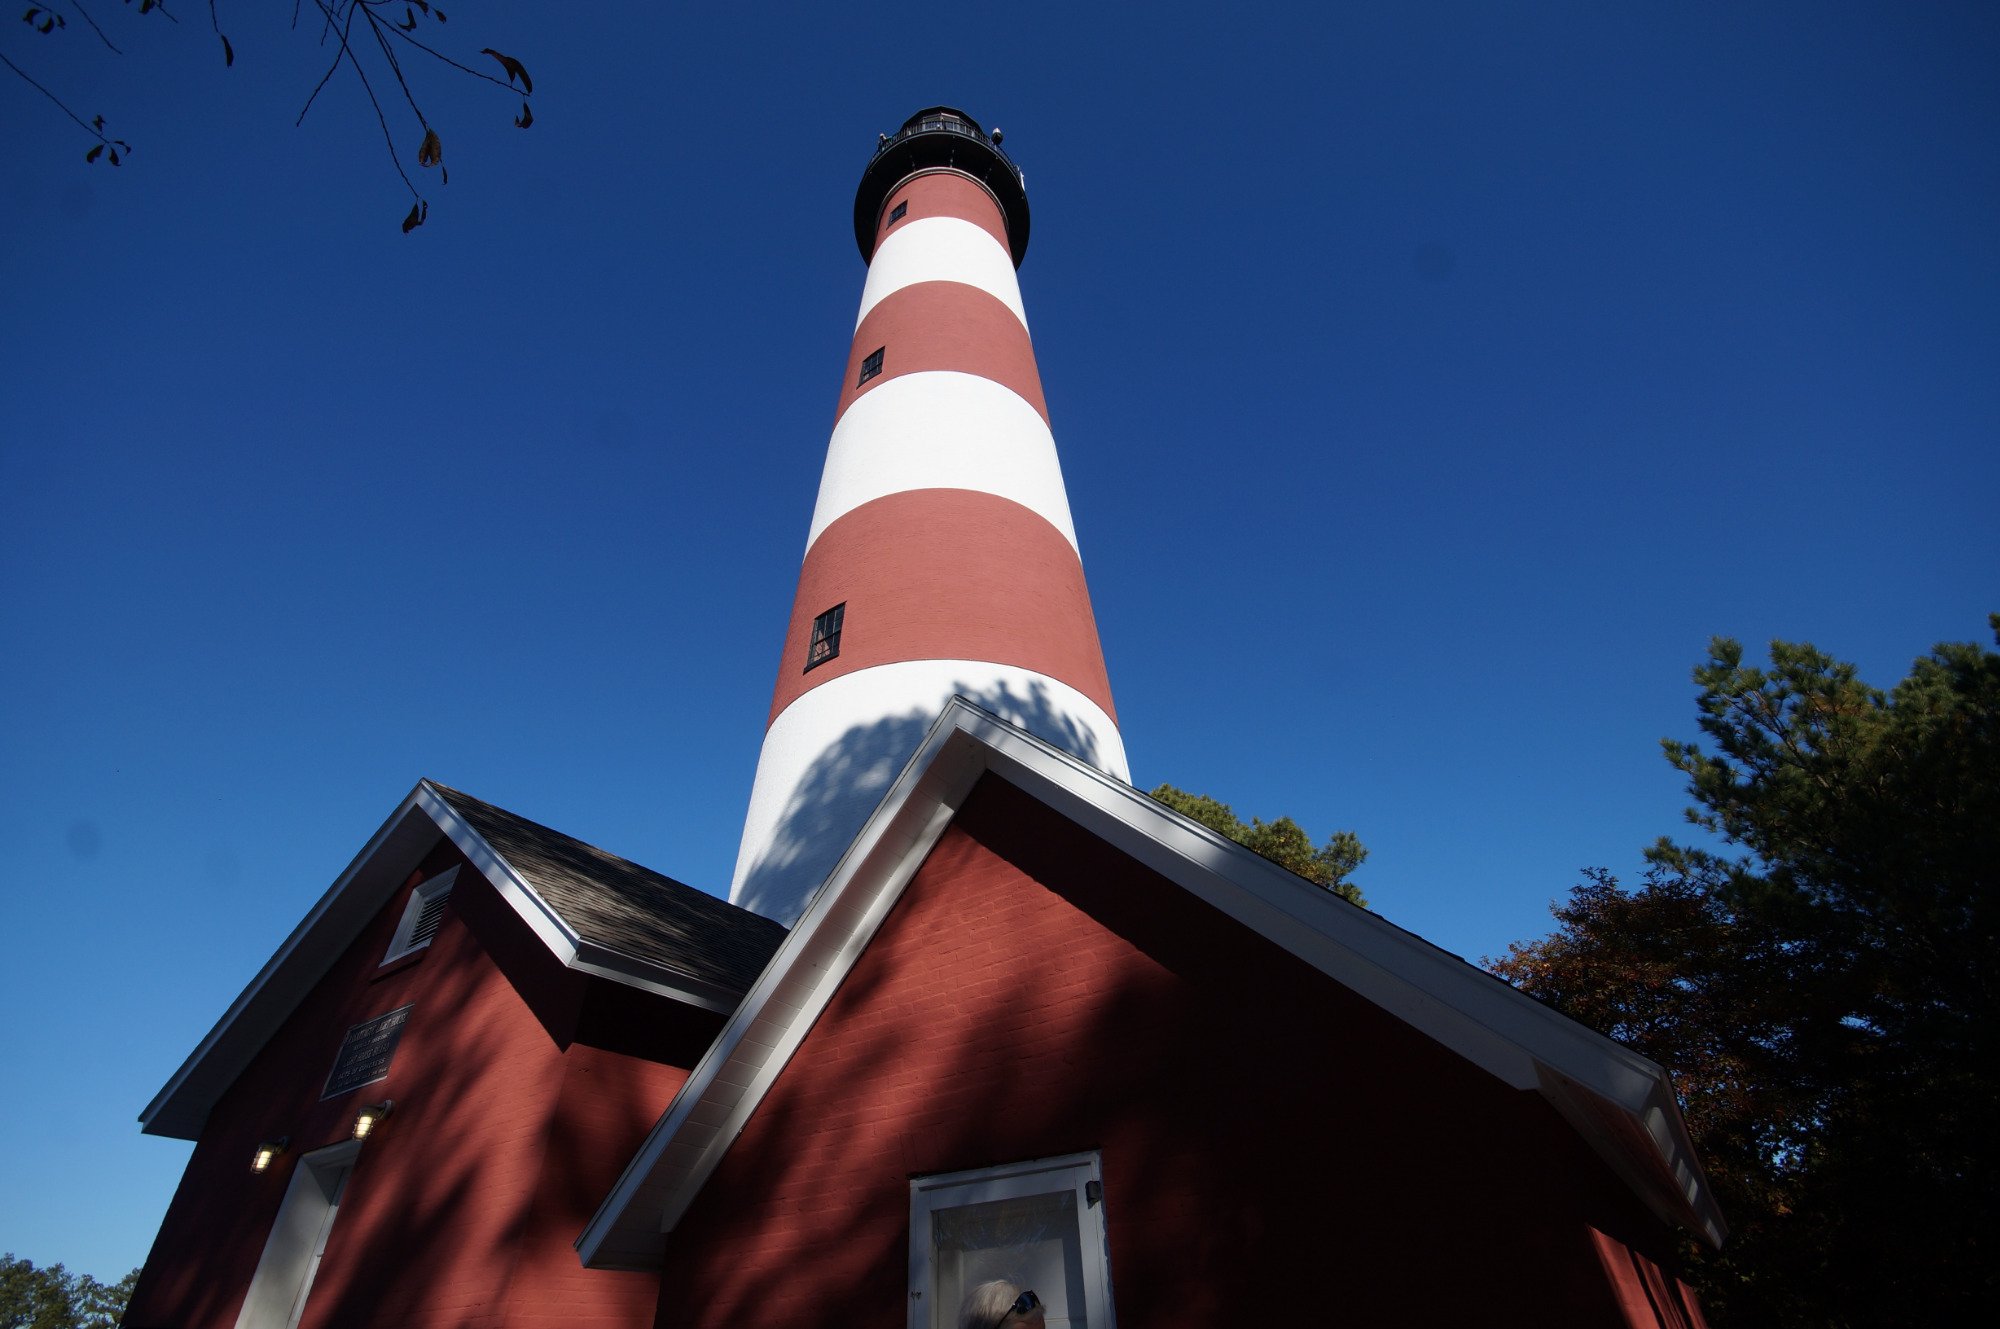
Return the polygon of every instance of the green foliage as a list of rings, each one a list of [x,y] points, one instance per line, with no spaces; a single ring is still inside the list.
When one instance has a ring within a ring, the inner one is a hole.
[[[1193,795],[1165,783],[1150,792],[1150,797],[1355,904],[1366,907],[1366,899],[1348,877],[1369,855],[1356,834],[1350,831],[1335,831],[1324,845],[1315,849],[1310,836],[1287,816],[1268,823],[1254,818],[1246,826],[1229,806],[1205,795]]]
[[[1690,820],[1731,853],[1662,840],[1649,851],[1646,883],[1630,894],[1595,872],[1556,911],[1558,930],[1545,940],[1513,946],[1495,972],[1668,1066],[1734,1232],[1724,1252],[1699,1259],[1695,1271],[1717,1326],[1951,1323],[1971,1321],[2000,1281],[1994,1140],[2000,1131],[2000,989],[1993,976],[2000,833],[2000,655],[1972,644],[1940,644],[1889,694],[1860,682],[1854,669],[1808,646],[1773,642],[1769,669],[1745,666],[1738,643],[1719,639],[1695,675],[1704,743],[1666,741],[1667,758],[1690,778]]]
[[[88,1275],[70,1273],[60,1264],[40,1268],[9,1253],[0,1257],[0,1329],[116,1329],[140,1273],[135,1268],[116,1284],[103,1284]]]

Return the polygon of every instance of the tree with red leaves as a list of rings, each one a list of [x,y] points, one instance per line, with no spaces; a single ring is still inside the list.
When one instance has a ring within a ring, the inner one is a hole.
[[[1855,670],[1806,645],[1773,642],[1769,670],[1744,665],[1739,644],[1719,639],[1695,675],[1705,745],[1667,740],[1666,755],[1690,780],[1690,819],[1718,848],[1659,841],[1637,891],[1596,870],[1555,910],[1558,930],[1489,964],[1503,978],[1667,1066],[1734,1233],[1724,1252],[1692,1255],[1692,1267],[1715,1324],[1846,1326],[1968,1322],[1990,1301],[2000,1269],[2000,1175],[1993,1142],[2000,1131],[2000,986],[1991,966],[2000,914],[2000,655],[1969,643],[1938,645],[1888,694],[1860,682]]]

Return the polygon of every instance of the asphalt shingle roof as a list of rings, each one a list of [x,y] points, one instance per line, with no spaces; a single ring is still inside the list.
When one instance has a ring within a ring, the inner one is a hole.
[[[749,989],[787,933],[782,925],[564,834],[433,781],[426,781],[585,941],[738,992]]]

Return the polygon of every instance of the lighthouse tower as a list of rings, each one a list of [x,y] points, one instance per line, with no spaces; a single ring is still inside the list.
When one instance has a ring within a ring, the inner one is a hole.
[[[798,916],[949,698],[959,694],[1123,780],[1129,775],[1015,271],[1028,246],[1029,212],[1021,173],[977,122],[951,107],[923,110],[882,142],[862,176],[854,207],[856,238],[868,268],[731,890],[731,901],[789,924]]]

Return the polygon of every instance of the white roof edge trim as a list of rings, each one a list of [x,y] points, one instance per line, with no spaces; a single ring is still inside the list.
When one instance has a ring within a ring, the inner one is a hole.
[[[417,802],[564,966],[721,1013],[733,1009],[741,994],[583,939],[520,874],[425,781],[418,786]]]
[[[1663,1221],[1692,1228],[1714,1247],[1720,1249],[1728,1234],[1727,1223],[1700,1173],[1690,1142],[1672,1127],[1681,1121],[1670,1090],[1663,1081],[1636,1124],[1648,1138],[1670,1176],[1648,1175],[1635,1167],[1633,1157],[1608,1136],[1592,1109],[1590,1092],[1552,1068],[1542,1067],[1544,1079],[1539,1091]]]
[[[1050,782],[1062,792],[1043,799],[1101,838],[1516,1089],[1537,1091],[1550,1099],[1623,1179],[1667,1220],[1691,1227],[1719,1246],[1727,1228],[1699,1169],[1665,1071],[1651,1060],[1567,1017],[1458,957],[1362,908],[1355,907],[1178,814],[1144,830],[1118,814],[1122,804],[1159,822],[1155,801],[1137,789],[1110,780],[1066,755],[1054,768],[1016,761],[1012,746],[997,753],[991,769],[1034,795],[1036,784]],[[1626,1114],[1650,1140],[1659,1174],[1646,1178],[1602,1131],[1549,1089],[1543,1065],[1556,1066],[1579,1087]],[[1230,859],[1228,874],[1201,864],[1190,840]],[[1079,799],[1065,808],[1063,793]]]
[[[649,1187],[655,1165],[692,1111],[711,1098],[732,1100],[726,1120],[715,1128],[713,1139],[725,1146],[703,1148],[696,1175],[646,1228],[654,1233],[670,1231],[811,1027],[819,1013],[889,911],[986,766],[972,753],[952,771],[930,760],[956,730],[951,723],[959,713],[994,719],[954,697],[946,706],[862,830],[819,889],[774,956],[679,1090],[574,1244],[585,1267],[654,1267],[622,1263],[614,1265],[604,1259],[627,1211]],[[746,1037],[796,970],[804,969],[812,987],[773,1045],[756,1045],[743,1055]],[[827,917],[858,892],[854,881],[871,864],[882,877],[857,926],[816,949]],[[899,819],[892,813],[909,807],[911,792],[927,777],[938,792],[924,816]],[[733,1067],[747,1084],[733,1085],[718,1078]],[[837,953],[837,963],[809,952],[829,948]]]
[[[1455,956],[1366,910],[1355,907],[1198,824],[1178,817],[1158,826],[1138,828],[1126,813],[1152,815],[1153,799],[1131,787],[1105,788],[1102,779],[1077,779],[1076,769],[1047,772],[1013,761],[994,769],[1024,787],[1042,783],[1084,827],[1294,955],[1417,1025],[1516,1088],[1534,1088],[1538,1082],[1528,1055],[1496,1056],[1481,1034],[1495,1035],[1509,1045],[1532,1040],[1596,1054],[1603,1062],[1593,1075],[1570,1073],[1600,1092],[1635,1105],[1662,1072],[1654,1063],[1562,1016]],[[1226,859],[1229,876],[1202,859]],[[1449,1008],[1436,1007],[1442,997],[1456,998]]]
[[[702,981],[670,969],[588,941],[580,941],[569,968],[719,1013],[727,1013],[735,1008],[743,995],[740,991]]]
[[[577,958],[580,939],[553,909],[477,831],[473,829],[427,781],[421,781],[413,797],[467,859],[481,873],[555,956],[567,966]]]
[[[1715,1239],[1721,1221],[1673,1101],[1670,1081],[1658,1065],[1541,1004],[1474,966],[1269,862],[960,697],[947,703],[913,756],[575,1243],[587,1266],[621,1233],[628,1248],[639,1225],[670,1232],[809,1030],[918,867],[929,849],[981,772],[991,771],[1514,1088],[1551,1095],[1541,1068],[1545,1064],[1626,1116],[1651,1142],[1661,1177],[1649,1179],[1628,1157],[1613,1161],[1622,1179],[1653,1201],[1668,1176],[1683,1188],[1668,1216]],[[662,1166],[667,1149],[691,1114],[705,1102],[723,1110],[723,1121],[695,1149],[691,1164]],[[745,1037],[785,987],[807,987],[792,1010],[775,1015],[777,1039],[746,1046]],[[1555,1104],[1607,1159],[1625,1150],[1557,1100]],[[660,1206],[655,1217],[625,1215],[642,1194]]]
[[[275,975],[294,954],[349,885],[418,804],[418,797],[425,789],[421,780],[384,822],[300,921],[164,1086],[138,1116],[142,1125],[149,1125],[186,1082],[195,1068],[210,1054]]]
[[[187,1087],[197,1069],[234,1031],[238,1023],[279,976],[360,875],[413,813],[427,817],[438,833],[447,836],[561,963],[568,967],[720,1013],[735,1007],[739,994],[581,940],[542,897],[441,797],[429,780],[420,780],[364,845],[139,1115],[144,1133]]]

